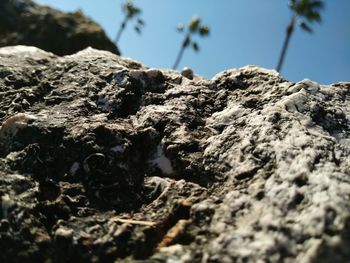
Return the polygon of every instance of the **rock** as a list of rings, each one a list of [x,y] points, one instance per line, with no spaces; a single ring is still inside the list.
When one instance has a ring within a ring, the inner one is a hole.
[[[74,231],[72,229],[58,228],[55,232],[55,237],[58,238],[67,239],[71,239],[73,235]]]
[[[185,67],[184,67],[181,72],[181,75],[191,80],[193,79],[194,75],[193,70],[191,68]]]
[[[49,7],[37,4],[30,0],[0,0],[0,47],[16,45],[26,45],[35,46],[58,55],[67,55],[72,54],[90,46],[97,49],[110,51],[116,54],[120,53],[113,42],[109,40],[104,31],[99,25],[88,18],[80,11],[72,13],[64,13]]]
[[[180,82],[181,72],[150,69],[135,61],[89,48],[70,56],[60,57],[33,47],[17,46],[0,49],[0,216],[0,262],[65,262],[69,261],[86,262],[345,262],[350,261],[350,91],[348,82],[326,86],[307,80],[295,83],[285,80],[277,72],[252,66],[224,71],[210,80],[197,76],[193,80]]]

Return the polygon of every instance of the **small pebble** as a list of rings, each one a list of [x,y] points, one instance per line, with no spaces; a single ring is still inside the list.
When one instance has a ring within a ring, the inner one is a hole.
[[[194,75],[193,70],[191,68],[185,67],[184,67],[181,72],[181,75],[191,80],[193,79]]]

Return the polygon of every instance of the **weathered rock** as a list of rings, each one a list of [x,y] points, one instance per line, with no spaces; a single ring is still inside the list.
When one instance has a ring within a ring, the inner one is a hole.
[[[0,0],[0,47],[16,45],[26,45],[35,46],[47,51],[52,52],[58,55],[67,55],[75,53],[90,46],[97,49],[110,51],[116,54],[120,53],[113,42],[109,40],[104,31],[99,25],[88,18],[80,11],[72,13],[64,13],[50,7],[37,4],[29,0]]]
[[[286,81],[274,71],[251,67],[225,71],[209,80],[196,76],[191,80],[182,76],[179,72],[150,69],[134,61],[116,56],[108,52],[87,49],[71,56],[59,57],[35,48],[19,46],[0,49],[0,214],[0,262],[66,262],[70,261],[85,262],[264,262],[350,262],[350,85],[346,82],[327,87],[307,80],[296,83]]]

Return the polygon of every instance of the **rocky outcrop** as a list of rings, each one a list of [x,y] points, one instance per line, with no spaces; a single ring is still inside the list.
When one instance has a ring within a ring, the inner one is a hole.
[[[36,4],[30,0],[0,0],[0,46],[23,45],[35,46],[47,51],[52,52],[58,55],[67,55],[75,53],[90,46],[98,49],[110,51],[116,54],[119,54],[117,47],[109,40],[104,31],[99,25],[83,15],[81,11],[70,13],[64,13],[49,7]]]
[[[137,62],[102,51],[87,49],[71,56],[59,57],[35,48],[19,46],[0,49],[0,219],[0,262],[7,262],[285,262],[350,262],[350,85],[346,82],[327,87],[308,80],[295,83],[289,82],[273,71],[255,67],[227,70],[208,80],[195,75],[191,80],[174,71],[150,69]]]

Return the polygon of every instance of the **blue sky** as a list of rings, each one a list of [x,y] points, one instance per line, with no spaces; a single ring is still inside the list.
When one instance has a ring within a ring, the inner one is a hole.
[[[130,25],[122,36],[118,45],[123,55],[137,60],[150,67],[165,68],[171,68],[181,44],[182,36],[175,30],[178,23],[187,23],[193,15],[200,15],[204,24],[210,25],[211,33],[208,38],[199,39],[201,51],[195,54],[191,49],[186,50],[180,67],[189,66],[198,74],[210,78],[224,69],[241,67],[245,65],[252,64],[267,68],[275,68],[285,35],[285,29],[291,15],[287,4],[289,0],[135,0],[135,5],[140,7],[143,11],[142,16],[146,23],[142,35],[138,35]],[[342,81],[350,81],[350,0],[325,0],[326,7],[322,14],[323,20],[322,25],[314,24],[314,34],[309,34],[297,29],[292,37],[282,74],[288,80],[297,81],[307,78],[326,84]],[[99,23],[106,31],[110,38],[114,38],[123,17],[121,11],[121,0],[37,0],[37,2],[55,7],[65,11],[74,11],[80,8],[87,15]]]

